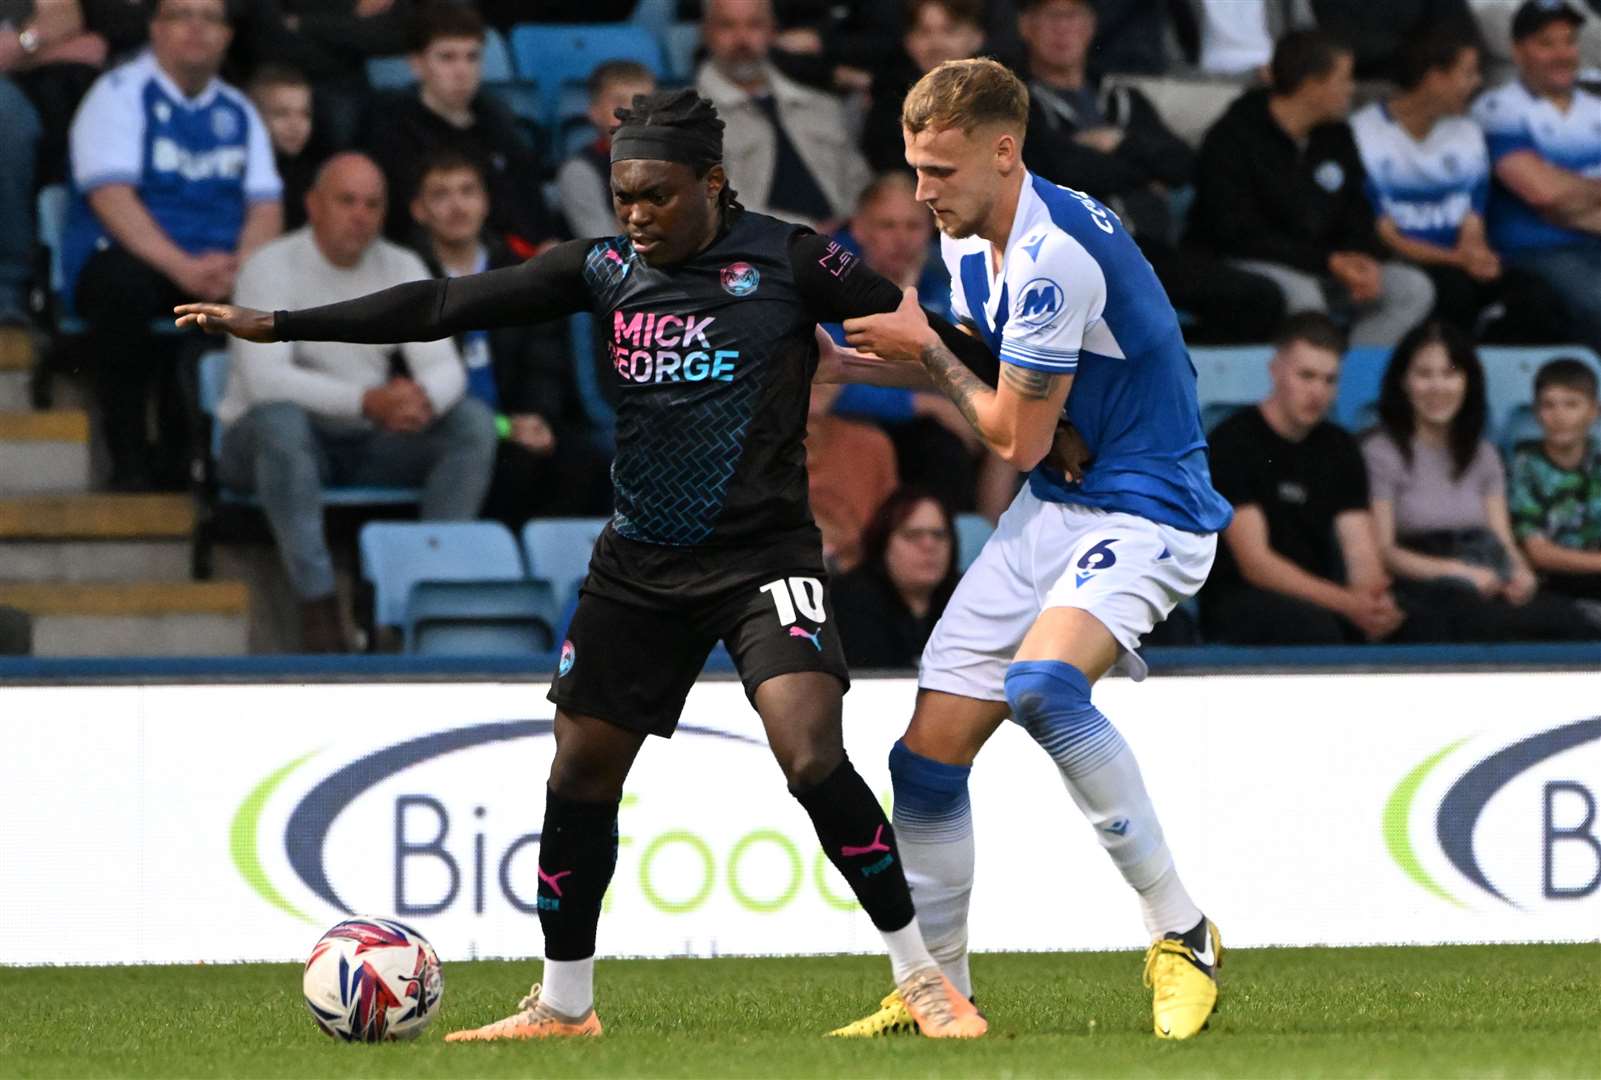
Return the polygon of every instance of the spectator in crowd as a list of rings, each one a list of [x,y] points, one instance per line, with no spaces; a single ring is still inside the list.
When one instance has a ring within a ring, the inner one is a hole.
[[[508,30],[519,23],[589,23],[621,21],[631,17],[639,0],[543,0],[533,5],[527,0],[476,0],[476,4],[487,21],[502,30]]]
[[[1099,24],[1092,50],[1095,70],[1103,74],[1161,75],[1167,73],[1173,57],[1172,45],[1193,52],[1197,30],[1194,12],[1184,0],[1094,0]],[[1027,0],[1015,0],[1020,11],[1028,7]]]
[[[1306,312],[1289,318],[1278,335],[1269,365],[1273,390],[1261,403],[1238,411],[1209,435],[1213,483],[1235,508],[1200,600],[1208,639],[1235,644],[1334,644],[1388,638],[1404,621],[1379,558],[1362,455],[1353,437],[1326,418],[1335,400],[1345,342],[1343,333],[1324,314]]]
[[[957,408],[942,393],[850,384],[842,388],[833,407],[836,414],[878,423],[894,441],[899,476],[903,483],[928,488],[954,507],[973,505],[981,441]],[[949,284],[942,261],[933,256],[933,220],[926,207],[915,200],[915,181],[905,171],[881,174],[864,192],[849,227],[837,236],[841,245],[859,252],[868,266],[902,287],[917,287],[920,304],[948,316]],[[839,341],[844,342],[843,328],[836,323],[825,328]]]
[[[1022,0],[1019,30],[1027,51],[1030,100],[1029,128],[1023,155],[1031,170],[1049,180],[1088,192],[1111,205],[1160,277],[1175,307],[1199,320],[1188,336],[1193,341],[1260,341],[1269,338],[1284,317],[1284,299],[1278,287],[1266,277],[1229,265],[1206,253],[1176,245],[1170,193],[1189,184],[1194,162],[1194,151],[1167,128],[1149,100],[1135,87],[1104,84],[1086,67],[1096,27],[1096,9],[1090,0]]]
[[[1466,0],[1383,0],[1382,4],[1368,0],[1310,0],[1311,13],[1317,26],[1349,46],[1353,52],[1355,77],[1365,80],[1391,80],[1397,78],[1399,57],[1409,39],[1432,28],[1448,27],[1477,37],[1477,27]]]
[[[466,332],[456,340],[467,369],[467,392],[494,412],[501,434],[492,481],[482,513],[517,529],[531,516],[589,516],[610,513],[609,457],[598,450],[578,393],[566,322]],[[493,237],[483,236],[489,210],[488,188],[477,162],[446,150],[425,163],[410,212],[427,240],[422,255],[435,275],[454,277],[517,265],[521,261]]]
[[[66,286],[90,327],[90,351],[96,366],[96,390],[112,465],[112,486],[122,490],[146,490],[158,477],[168,484],[180,482],[183,472],[182,404],[171,376],[172,338],[157,339],[150,324],[186,299],[223,300],[231,294],[239,263],[281,231],[280,185],[266,131],[249,99],[216,77],[231,35],[224,0],[162,0],[153,8],[149,52],[99,78],[86,97],[71,127],[71,155],[75,194],[62,243]],[[162,453],[153,468],[147,433],[146,399],[157,382],[165,383]]]
[[[326,155],[314,140],[312,87],[304,75],[293,69],[277,65],[263,65],[253,76],[248,88],[251,99],[262,118],[272,144],[275,166],[283,186],[282,202],[284,230],[297,229],[306,223],[305,199],[318,168]]]
[[[1435,286],[1436,315],[1486,340],[1526,343],[1566,340],[1567,323],[1561,298],[1534,274],[1506,268],[1487,242],[1483,215],[1490,188],[1488,155],[1482,130],[1463,114],[1481,82],[1479,49],[1475,38],[1450,27],[1422,33],[1404,45],[1395,63],[1400,92],[1357,112],[1351,125],[1364,165],[1380,237],[1395,255],[1423,269]]]
[[[1534,378],[1535,410],[1543,438],[1517,446],[1513,459],[1509,501],[1514,533],[1530,563],[1544,575],[1544,586],[1555,593],[1601,603],[1601,445],[1592,435],[1601,413],[1595,370],[1578,359],[1560,358],[1543,365]]]
[[[0,282],[0,327],[25,323],[27,291],[33,268],[33,195],[38,186],[60,182],[66,178],[67,134],[74,111],[114,46],[127,44],[130,22],[135,40],[145,32],[144,12],[110,0],[52,0],[45,4],[29,0],[0,0],[0,148]]]
[[[1272,0],[1193,0],[1197,22],[1197,68],[1206,75],[1252,81],[1266,71],[1270,63],[1275,40],[1291,27],[1285,26],[1285,6]]]
[[[372,94],[365,75],[367,59],[405,53],[417,4],[412,0],[229,0],[239,30],[228,62],[232,72],[249,73],[266,63],[287,65],[307,75],[314,88],[315,128],[329,150],[345,149],[358,142]]]
[[[861,149],[874,173],[907,168],[900,120],[902,103],[912,84],[943,61],[976,57],[985,40],[983,29],[984,7],[980,0],[907,0],[901,47],[875,65],[871,93],[872,102],[862,129]]]
[[[834,572],[847,572],[860,563],[863,531],[875,512],[899,484],[893,444],[879,428],[833,414],[833,407],[841,385],[816,383],[812,387],[805,444],[811,507],[822,537],[825,558]]]
[[[848,216],[870,176],[865,162],[851,141],[843,107],[834,96],[802,86],[778,73],[768,58],[775,27],[769,0],[706,0],[702,33],[709,56],[697,74],[697,90],[712,101],[724,123],[724,163],[730,176],[738,177],[741,201],[748,208],[812,226],[830,227]]]
[[[1428,277],[1415,267],[1385,259],[1365,190],[1363,168],[1346,118],[1353,94],[1351,51],[1322,31],[1292,31],[1278,42],[1272,59],[1270,88],[1245,92],[1206,135],[1199,154],[1191,229],[1193,239],[1244,268],[1271,278],[1283,292],[1288,312],[1335,310],[1353,316],[1350,333],[1354,345],[1391,344],[1430,311],[1434,296]]]
[[[1378,404],[1379,424],[1361,443],[1368,470],[1372,509],[1383,561],[1396,581],[1395,592],[1407,615],[1405,640],[1459,642],[1581,639],[1594,633],[1570,601],[1539,590],[1534,573],[1513,538],[1508,510],[1505,472],[1496,450],[1482,437],[1487,418],[1484,375],[1471,338],[1451,324],[1431,319],[1410,331],[1397,346],[1384,375]]]
[[[862,538],[862,565],[832,582],[830,594],[848,662],[852,669],[915,669],[933,627],[942,614],[958,581],[955,528],[949,508],[929,491],[904,486],[891,494],[873,517]]]
[[[492,474],[496,436],[493,416],[481,402],[465,396],[466,372],[454,344],[447,340],[402,345],[397,352],[373,345],[315,342],[256,344],[232,339],[230,381],[216,416],[224,426],[218,472],[226,486],[259,495],[300,609],[303,646],[309,651],[344,651],[348,646],[323,524],[323,485],[421,486],[421,516],[426,519],[470,519],[478,513]],[[343,152],[324,164],[307,199],[309,225],[262,248],[242,268],[236,301],[268,310],[318,306],[429,276],[419,257],[378,237],[386,206],[384,178],[373,162],[360,154]]]
[[[556,235],[542,197],[541,161],[503,105],[481,92],[484,25],[474,9],[457,4],[437,3],[419,11],[409,57],[420,85],[381,110],[368,144],[385,173],[395,206],[405,208],[416,194],[421,164],[437,151],[449,149],[475,160],[488,178],[491,210],[489,229],[524,259]],[[414,225],[403,211],[392,215],[385,233],[397,242],[408,239]]]
[[[619,229],[610,187],[610,150],[611,132],[617,125],[615,110],[631,105],[635,96],[655,92],[655,79],[644,65],[630,60],[611,60],[598,65],[588,78],[589,109],[587,114],[597,137],[560,166],[557,179],[562,210],[573,235],[584,238],[616,235]]]
[[[1577,331],[1586,343],[1601,348],[1601,177],[1601,98],[1577,87],[1578,59],[1577,33],[1584,16],[1570,4],[1530,1],[1520,6],[1512,22],[1513,52],[1519,77],[1479,98],[1473,113],[1485,132],[1495,181],[1488,213],[1490,244],[1509,264],[1535,273],[1561,294]]]

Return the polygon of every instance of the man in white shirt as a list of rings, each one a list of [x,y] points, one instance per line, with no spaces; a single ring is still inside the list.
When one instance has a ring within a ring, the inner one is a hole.
[[[160,0],[151,15],[149,51],[99,78],[84,99],[70,129],[70,149],[73,195],[62,243],[64,287],[91,328],[90,354],[96,358],[97,392],[113,467],[112,486],[136,490],[149,486],[151,453],[146,433],[146,399],[172,356],[150,333],[150,324],[182,299],[223,300],[232,292],[239,263],[281,230],[280,184],[268,135],[249,99],[217,77],[232,35],[224,0]],[[185,440],[166,432],[166,451],[180,451]]]
[[[464,396],[467,375],[454,343],[446,340],[401,345],[397,364],[389,347],[359,344],[308,342],[256,344],[233,340],[229,384],[217,415],[224,428],[218,474],[227,487],[256,493],[262,501],[289,580],[301,604],[303,639],[307,651],[339,651],[346,647],[332,564],[322,526],[323,484],[422,487],[421,518],[441,520],[474,518],[489,485],[497,437],[492,413],[479,401]],[[326,163],[307,197],[308,225],[264,247],[242,268],[235,294],[237,303],[272,310],[330,304],[431,275],[416,254],[379,238],[386,203],[383,175],[369,157],[347,152]]]
[[[1487,216],[1490,244],[1509,263],[1537,274],[1561,294],[1582,340],[1601,348],[1601,161],[1601,98],[1577,87],[1579,63],[1578,31],[1586,16],[1564,0],[1529,0],[1519,8],[1510,27],[1518,78],[1480,97],[1473,114],[1485,132],[1494,179]]]

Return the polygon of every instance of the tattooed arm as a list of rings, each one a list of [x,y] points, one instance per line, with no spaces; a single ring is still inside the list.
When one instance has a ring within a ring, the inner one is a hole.
[[[1073,378],[1070,374],[1051,374],[1002,362],[997,386],[993,391],[962,364],[931,329],[916,300],[915,290],[908,290],[896,312],[848,320],[845,324],[849,344],[887,360],[921,363],[936,388],[952,400],[985,441],[1001,457],[1021,471],[1029,471],[1049,453]]]

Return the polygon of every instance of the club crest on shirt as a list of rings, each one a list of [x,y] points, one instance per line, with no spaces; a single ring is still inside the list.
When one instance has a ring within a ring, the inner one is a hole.
[[[1343,168],[1337,161],[1329,160],[1320,164],[1314,172],[1313,177],[1316,183],[1327,192],[1333,193],[1339,190],[1344,183],[1345,175]]]
[[[559,678],[565,676],[571,669],[575,660],[575,648],[571,640],[565,640],[561,648],[557,674]]]
[[[746,262],[740,261],[728,265],[722,268],[720,275],[721,284],[725,291],[736,297],[748,296],[757,289],[760,279],[758,269]]]
[[[1013,317],[1014,322],[1026,327],[1037,328],[1049,326],[1057,320],[1065,309],[1064,292],[1058,284],[1048,278],[1037,278],[1028,282],[1020,291]]]
[[[218,109],[213,111],[211,119],[213,134],[218,140],[231,141],[239,135],[239,121],[231,111],[224,109]]]

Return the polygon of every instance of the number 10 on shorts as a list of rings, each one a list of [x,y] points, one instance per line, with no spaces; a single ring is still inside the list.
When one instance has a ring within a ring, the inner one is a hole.
[[[819,579],[807,577],[791,577],[787,579],[778,579],[761,586],[760,591],[769,594],[774,603],[781,626],[791,626],[802,616],[819,625],[826,621],[826,613],[823,602],[823,586]]]

